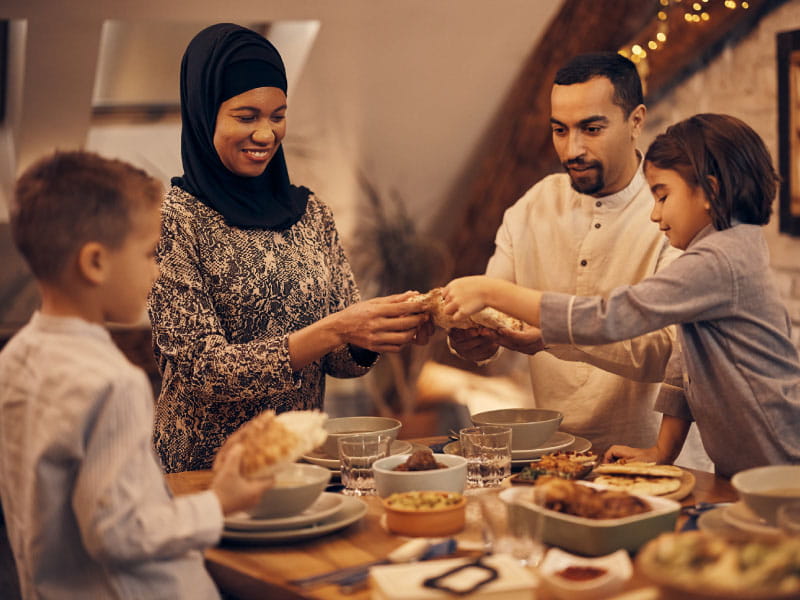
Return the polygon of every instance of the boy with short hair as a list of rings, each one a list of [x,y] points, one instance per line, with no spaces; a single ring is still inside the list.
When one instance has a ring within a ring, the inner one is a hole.
[[[41,308],[0,353],[0,497],[24,598],[219,598],[218,592],[204,568],[202,550],[220,540],[224,515],[253,505],[271,482],[245,479],[239,472],[241,448],[235,445],[218,460],[210,491],[172,498],[152,448],[153,400],[148,378],[117,349],[103,324],[107,321],[134,322],[143,314],[146,298],[158,270],[153,256],[160,232],[161,185],[145,173],[125,163],[86,152],[55,152],[28,169],[17,182],[11,225],[14,241],[34,273],[43,298]]]

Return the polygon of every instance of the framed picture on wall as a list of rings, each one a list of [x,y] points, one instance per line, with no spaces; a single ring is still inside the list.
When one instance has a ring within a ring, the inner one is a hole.
[[[782,179],[779,196],[779,227],[781,232],[800,237],[800,30],[777,33],[778,120],[779,156],[779,171]]]

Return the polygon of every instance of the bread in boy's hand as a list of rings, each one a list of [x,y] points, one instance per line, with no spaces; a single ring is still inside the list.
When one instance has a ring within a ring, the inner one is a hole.
[[[244,446],[241,462],[241,473],[249,477],[262,477],[273,473],[279,466],[294,462],[323,443],[327,437],[327,432],[324,427],[327,418],[326,414],[316,410],[310,411],[290,411],[276,415],[274,411],[268,409],[240,427],[237,442]]]
[[[431,315],[434,324],[446,330],[457,329],[467,329],[482,326],[495,330],[503,328],[518,331],[523,331],[523,322],[491,307],[487,307],[465,319],[457,320],[444,312],[444,303],[442,295],[442,288],[435,288],[424,294],[420,294],[409,299],[406,301],[419,304],[421,308]]]

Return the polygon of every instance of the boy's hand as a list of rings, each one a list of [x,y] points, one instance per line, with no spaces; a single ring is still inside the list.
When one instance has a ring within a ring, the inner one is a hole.
[[[621,445],[613,445],[604,453],[603,462],[613,462],[619,459],[623,459],[646,462],[657,462],[657,447],[645,448],[637,448]]]
[[[214,475],[211,485],[211,490],[217,495],[224,515],[247,509],[257,503],[265,491],[274,485],[274,479],[270,477],[251,479],[242,475],[240,471],[241,456],[244,449],[242,445],[237,443],[230,444],[226,443],[224,452],[220,452],[214,464]]]
[[[446,314],[452,315],[455,320],[465,319],[483,309],[487,304],[484,292],[487,286],[487,276],[471,276],[456,279],[447,284],[443,290],[444,310]]]

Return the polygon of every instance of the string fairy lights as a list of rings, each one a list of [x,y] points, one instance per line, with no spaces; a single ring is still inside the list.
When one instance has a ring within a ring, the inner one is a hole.
[[[745,0],[656,0],[657,8],[653,24],[645,29],[646,35],[644,39],[634,41],[620,49],[619,53],[628,58],[637,65],[641,78],[645,79],[649,71],[647,62],[648,52],[657,52],[669,42],[670,28],[676,29],[684,24],[690,25],[700,25],[707,24],[713,21],[713,11],[720,5],[729,10],[746,10],[750,8],[750,3]]]

